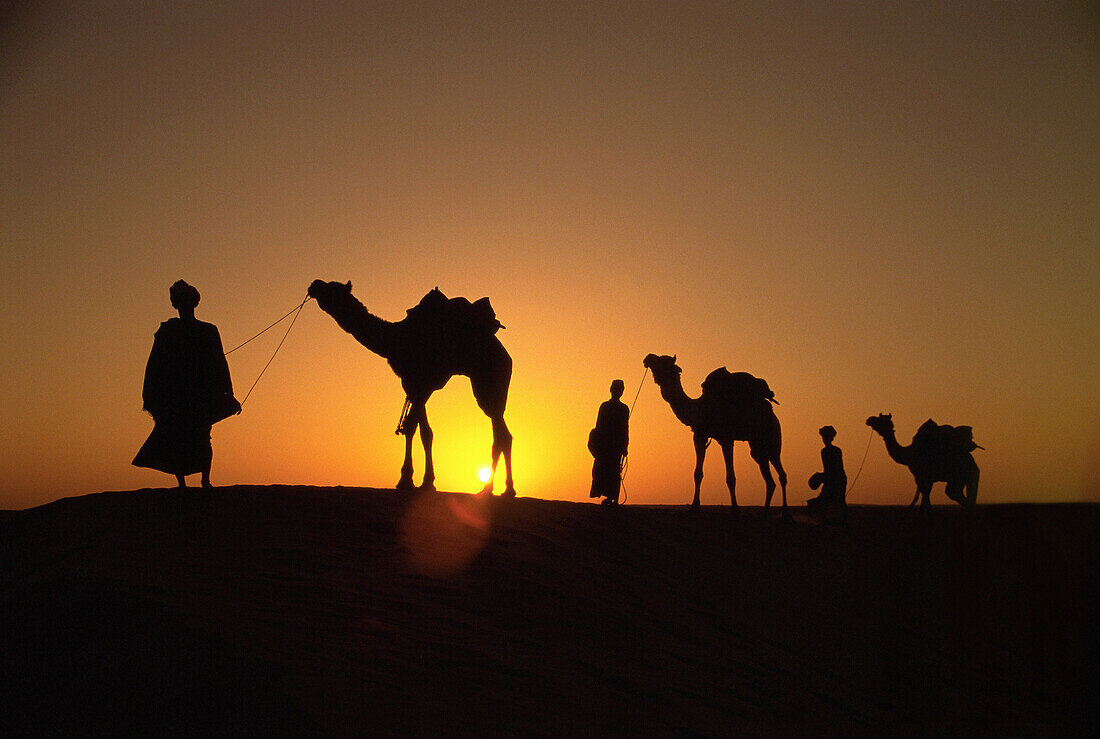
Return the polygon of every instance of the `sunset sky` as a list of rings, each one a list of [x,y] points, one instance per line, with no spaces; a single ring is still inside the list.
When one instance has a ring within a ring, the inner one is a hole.
[[[925,419],[974,426],[983,502],[1100,500],[1100,38],[1097,15],[1086,3],[542,2],[116,2],[4,4],[0,36],[0,369],[0,508],[25,508],[74,494],[170,485],[170,476],[129,465],[153,423],[141,410],[142,376],[155,329],[172,314],[167,287],[182,277],[202,291],[197,317],[217,324],[228,350],[301,303],[311,279],[353,281],[355,294],[377,315],[396,321],[434,285],[449,295],[490,296],[515,365],[507,419],[515,437],[515,478],[519,495],[587,501],[591,461],[584,444],[612,378],[622,378],[633,401],[646,353],[677,354],[689,395],[716,366],[763,376],[777,396],[792,503],[811,496],[806,480],[820,465],[818,427],[833,424],[852,480],[868,446],[867,416],[891,411],[904,444]],[[214,428],[213,484],[305,484],[389,487],[396,483],[404,443],[394,433],[404,396],[391,370],[310,302],[243,411]],[[692,440],[646,377],[631,420],[628,503],[690,503]],[[492,434],[462,377],[430,401],[439,489],[476,492]],[[908,504],[915,487],[909,472],[889,459],[876,435],[849,503]],[[229,357],[238,398],[243,398],[283,334],[284,324]],[[743,444],[735,450],[740,503],[761,505],[764,485]],[[720,454],[711,449],[702,503],[728,504]]]

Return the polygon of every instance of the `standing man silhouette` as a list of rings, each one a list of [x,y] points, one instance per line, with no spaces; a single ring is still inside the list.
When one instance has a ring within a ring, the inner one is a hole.
[[[625,387],[622,379],[615,379],[610,386],[611,398],[600,406],[595,427],[590,433],[588,447],[594,458],[590,498],[604,497],[603,505],[618,505],[623,463],[627,454],[629,409],[621,400]]]
[[[815,473],[810,480],[811,489],[821,488],[821,493],[816,497],[807,501],[807,506],[810,510],[819,512],[823,522],[830,504],[839,507],[845,524],[847,523],[846,496],[847,479],[843,464],[842,451],[832,443],[838,433],[832,426],[824,426],[819,431],[824,444],[821,453],[823,472]]]
[[[212,451],[210,436],[212,424],[240,411],[241,407],[233,395],[232,383],[219,332],[215,325],[197,320],[194,313],[200,299],[199,290],[180,279],[170,287],[170,299],[179,316],[162,323],[155,335],[145,374],[143,392],[143,408],[153,416],[154,428],[134,459],[132,464],[175,475],[178,487],[185,488],[185,475],[200,473],[202,487],[211,487],[210,478]]]

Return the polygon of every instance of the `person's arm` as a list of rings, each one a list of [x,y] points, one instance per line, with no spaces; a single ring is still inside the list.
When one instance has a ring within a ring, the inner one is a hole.
[[[219,332],[216,326],[211,323],[211,359],[214,369],[214,379],[218,390],[232,396],[233,392],[232,382],[227,360],[225,356]]]
[[[142,396],[143,402],[143,409],[155,417],[161,414],[165,407],[165,354],[164,339],[162,334],[159,330],[154,336],[154,341],[148,358],[144,376]]]

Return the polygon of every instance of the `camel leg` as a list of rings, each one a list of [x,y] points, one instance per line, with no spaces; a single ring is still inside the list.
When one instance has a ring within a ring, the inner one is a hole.
[[[736,516],[739,511],[739,506],[736,498],[735,489],[736,482],[733,455],[733,442],[721,444],[726,471],[726,483],[730,493],[731,501],[731,508]]]
[[[777,454],[774,460],[771,460],[771,463],[774,467],[778,476],[781,491],[783,519],[791,519],[787,503],[786,489],[787,483],[787,475]]]
[[[947,497],[959,504],[965,506],[966,502],[964,491],[964,481],[955,481],[953,482],[948,482],[945,490]]]
[[[758,465],[766,487],[764,512],[766,518],[776,487],[776,483],[771,472],[771,465],[774,465],[779,476],[782,489],[782,515],[784,519],[790,519],[790,514],[787,506],[786,491],[787,476],[778,459],[772,460],[768,458],[767,453],[757,449],[753,449],[750,444],[750,455]]]
[[[516,494],[512,475],[512,464],[511,459],[513,438],[503,418],[503,417],[493,419],[494,448],[493,452],[495,469],[497,459],[503,456],[505,467],[506,485],[504,497],[515,497]]]
[[[966,499],[966,504],[968,508],[973,509],[976,505],[978,487],[980,472],[979,468],[975,465],[971,471],[967,481],[966,488],[967,492]]]
[[[498,343],[492,346],[482,371],[470,376],[472,392],[479,407],[492,421],[493,441],[490,479],[481,492],[484,496],[492,493],[496,472],[500,459],[504,459],[506,479],[506,486],[503,497],[515,497],[515,492],[512,474],[512,462],[511,455],[513,438],[504,420],[504,414],[506,406],[512,366],[511,359]]]
[[[434,479],[435,480],[433,457],[432,454],[433,432],[428,423],[426,412],[426,404],[421,403],[419,407],[419,420],[418,424],[424,453],[425,463],[425,469],[424,476],[422,481],[421,490],[430,491],[435,491]]]
[[[490,475],[488,480],[483,487],[479,494],[483,496],[491,496],[493,491],[499,456],[494,450],[492,455]]]
[[[496,473],[499,462],[503,456],[505,468],[506,487],[502,497],[516,497],[512,474],[511,455],[513,438],[502,416],[492,418],[493,436],[492,461],[490,477],[482,491],[482,495],[488,495],[492,493]]]
[[[691,507],[694,510],[698,510],[700,506],[700,494],[701,482],[703,478],[703,468],[708,441],[707,437],[699,434],[694,434],[694,443],[696,455],[696,464],[694,472],[694,495]]]
[[[756,459],[762,476],[765,483],[765,502],[764,511],[765,517],[767,517],[771,501],[776,488],[776,484],[771,473],[768,461]],[[784,505],[784,513],[786,513],[786,509]]]
[[[396,490],[405,491],[413,490],[415,487],[412,480],[413,471],[412,456],[412,442],[416,427],[411,424],[402,432],[405,437],[405,452],[404,461],[401,468],[400,478],[396,486]]]
[[[409,491],[416,489],[413,480],[412,443],[421,419],[424,407],[424,401],[413,400],[410,408],[400,428],[400,433],[405,436],[405,455],[401,470],[401,476],[396,486],[396,490]]]
[[[930,498],[932,484],[928,484],[918,488],[918,494],[921,498],[921,509],[925,511],[930,511],[931,507]]]

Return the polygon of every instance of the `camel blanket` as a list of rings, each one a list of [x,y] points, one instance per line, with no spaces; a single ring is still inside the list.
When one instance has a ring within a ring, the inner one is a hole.
[[[974,442],[972,426],[962,426],[940,425],[929,419],[918,428],[912,442],[914,447],[926,448],[942,454],[955,455],[967,454],[980,447]]]
[[[723,366],[711,372],[702,383],[702,394],[704,398],[714,398],[743,405],[760,400],[775,402],[774,393],[770,388],[765,380],[744,372],[730,372]]]
[[[430,327],[435,330],[442,330],[447,334],[464,336],[493,335],[504,326],[497,319],[488,297],[484,297],[472,302],[463,297],[449,298],[436,287],[427,293],[416,306],[407,310],[407,320],[415,326]]]

